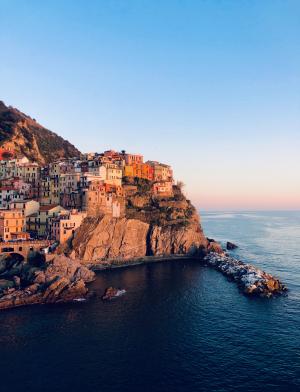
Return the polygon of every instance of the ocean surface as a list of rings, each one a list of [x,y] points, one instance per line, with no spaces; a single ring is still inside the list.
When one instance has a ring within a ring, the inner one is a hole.
[[[288,296],[274,299],[260,299],[248,298],[239,293],[237,286],[216,271],[202,265],[197,260],[164,262],[108,271],[99,274],[91,287],[101,295],[108,285],[126,288],[127,294],[106,304],[97,298],[87,302],[47,306],[42,305],[9,310],[0,312],[0,391],[56,392],[65,391],[175,392],[220,391],[300,391],[300,212],[232,212],[219,213],[202,213],[202,223],[207,236],[223,241],[231,240],[240,246],[232,253],[244,260],[261,267],[282,279],[289,288]]]

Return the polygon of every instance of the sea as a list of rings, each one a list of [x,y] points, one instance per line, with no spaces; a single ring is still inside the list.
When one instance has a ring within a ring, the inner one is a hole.
[[[221,274],[195,260],[167,261],[101,272],[90,286],[98,295],[89,301],[57,305],[41,305],[1,311],[0,318],[0,391],[57,392],[63,391],[102,392],[138,392],[256,391],[300,391],[300,212],[201,212],[202,222],[206,235],[224,243],[232,240],[239,248],[230,253],[236,257],[260,267],[280,278],[289,287],[288,295],[271,299],[249,298],[240,293],[235,283],[229,281]],[[106,288],[112,285],[126,290],[126,295],[105,303],[99,298]]]

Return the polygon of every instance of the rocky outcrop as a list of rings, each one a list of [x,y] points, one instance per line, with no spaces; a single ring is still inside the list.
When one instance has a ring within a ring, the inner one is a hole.
[[[6,149],[9,149],[22,156],[26,156],[29,160],[38,162],[38,163],[43,165],[54,161],[61,158],[79,157],[80,153],[73,145],[61,137],[40,125],[33,119],[16,109],[10,106],[8,107],[0,100],[0,146]]]
[[[125,294],[126,292],[126,290],[122,289],[120,289],[112,287],[108,287],[105,291],[105,292],[102,297],[103,300],[110,300],[121,296]]]
[[[235,244],[229,241],[227,241],[226,245],[226,249],[229,250],[233,250],[238,248],[239,247]]]
[[[63,255],[60,255],[47,262],[41,260],[38,266],[18,260],[15,260],[9,256],[2,257],[0,261],[0,295],[0,309],[3,309],[25,305],[41,303],[48,303],[67,302],[79,297],[87,296],[88,291],[86,284],[94,279],[94,273],[84,266],[77,260],[72,260]],[[4,275],[5,279],[1,279]]]
[[[119,219],[108,216],[100,218],[89,218],[84,221],[80,228],[76,232],[71,245],[70,257],[75,258],[79,258],[86,262],[120,259],[126,260],[146,255],[147,251],[147,235],[149,228],[149,224],[133,219],[129,219],[123,218]]]
[[[218,242],[213,239],[209,238],[207,238],[208,244],[207,249],[207,253],[213,252],[216,253],[222,254],[223,252],[222,246]]]
[[[199,225],[191,225],[186,226],[180,225],[175,225],[159,226],[155,225],[150,229],[149,236],[149,253],[156,256],[160,255],[185,254],[190,255],[197,255],[201,249],[206,249],[207,245],[207,241]]]
[[[93,262],[110,261],[127,261],[146,256],[170,255],[175,254],[197,254],[202,250],[206,249],[208,242],[204,236],[201,228],[198,222],[191,222],[185,225],[181,224],[155,225],[137,219],[119,218],[113,218],[109,216],[105,216],[101,218],[89,218],[85,220],[79,229],[75,232],[75,236],[68,249],[63,249],[71,258],[78,258],[89,263]]]
[[[147,180],[135,179],[134,185],[135,191],[126,198],[126,207],[125,216],[121,218],[114,218],[108,215],[100,217],[87,217],[75,233],[74,238],[63,248],[59,250],[73,258],[78,258],[88,263],[108,263],[112,261],[121,263],[147,256],[165,256],[177,254],[184,254],[195,255],[207,250],[210,245],[203,233],[197,212],[190,202],[183,195],[178,187],[174,186],[174,194],[169,197],[154,197],[151,191],[151,185]]]
[[[212,252],[204,257],[204,261],[207,265],[211,266],[219,271],[231,280],[236,282],[243,293],[247,295],[263,297],[270,297],[282,294],[287,291],[286,287],[278,279],[254,266],[228,256],[227,255]]]

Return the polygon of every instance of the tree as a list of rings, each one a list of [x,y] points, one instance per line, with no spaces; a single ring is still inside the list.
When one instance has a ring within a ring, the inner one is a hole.
[[[177,181],[177,186],[181,191],[185,186],[185,185],[183,181]]]

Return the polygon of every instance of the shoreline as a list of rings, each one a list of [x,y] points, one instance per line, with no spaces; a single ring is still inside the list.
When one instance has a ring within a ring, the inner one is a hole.
[[[85,265],[89,268],[94,272],[97,272],[121,268],[126,268],[134,266],[149,264],[160,262],[179,260],[191,260],[196,258],[202,261],[203,259],[198,256],[186,255],[177,254],[175,255],[149,256],[147,256],[131,259],[129,259],[133,261],[129,261],[123,262],[121,259],[117,260],[116,259],[112,260],[107,260],[107,264],[101,263],[86,263]]]
[[[242,293],[248,296],[252,296],[268,298],[284,294],[288,289],[279,279],[251,264],[246,263],[233,257],[224,251],[223,253],[219,253],[211,252],[203,256],[197,255],[185,255],[179,254],[175,255],[147,256],[131,259],[133,261],[123,262],[121,259],[107,260],[105,264],[101,263],[95,264],[90,263],[85,265],[94,272],[98,272],[116,269],[156,263],[160,262],[184,260],[189,261],[195,260],[203,265],[214,269],[219,272],[231,282],[235,282]]]

